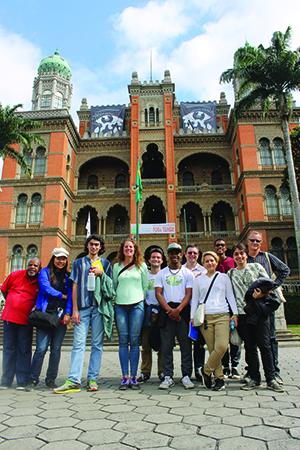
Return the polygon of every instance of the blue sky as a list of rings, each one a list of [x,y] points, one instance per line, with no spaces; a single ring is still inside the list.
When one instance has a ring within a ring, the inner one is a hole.
[[[153,79],[162,80],[165,69],[169,69],[176,88],[177,101],[200,101],[219,100],[221,91],[225,91],[229,102],[233,102],[232,86],[224,85],[220,86],[218,80],[222,71],[232,66],[232,58],[234,51],[248,40],[251,45],[268,45],[274,30],[285,31],[289,24],[293,29],[293,49],[300,47],[300,0],[287,0],[283,3],[278,0],[246,0],[191,0],[113,1],[115,2],[66,0],[46,2],[35,0],[14,0],[0,3],[0,53],[1,57],[0,86],[0,100],[3,105],[23,103],[25,111],[31,109],[32,84],[42,57],[53,54],[57,46],[61,55],[69,62],[72,72],[73,94],[71,113],[76,124],[78,120],[76,112],[80,106],[82,97],[87,97],[88,105],[125,103],[129,102],[127,86],[130,82],[132,72],[137,70],[140,81],[149,80],[149,61],[150,49],[153,54]],[[300,106],[300,96],[298,92],[294,97]]]

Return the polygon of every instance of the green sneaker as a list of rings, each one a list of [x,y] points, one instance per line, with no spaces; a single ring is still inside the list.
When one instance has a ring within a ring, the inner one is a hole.
[[[94,380],[88,380],[87,383],[87,390],[90,391],[98,391],[99,389],[99,388],[96,381]]]
[[[58,394],[62,394],[72,392],[80,392],[81,390],[80,383],[76,383],[69,380],[67,380],[63,385],[57,388],[53,389],[53,392]]]

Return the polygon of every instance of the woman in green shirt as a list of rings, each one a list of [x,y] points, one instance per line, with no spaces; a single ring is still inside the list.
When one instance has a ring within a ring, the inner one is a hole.
[[[119,389],[125,390],[129,387],[133,389],[139,389],[136,379],[136,375],[139,361],[139,339],[144,317],[144,301],[148,286],[148,272],[146,264],[144,263],[140,249],[135,240],[127,239],[121,242],[117,255],[118,261],[114,266],[113,271],[113,282],[116,293],[115,302],[115,318],[117,330],[119,338],[119,356],[123,379]],[[129,375],[129,361],[130,363],[130,378]]]

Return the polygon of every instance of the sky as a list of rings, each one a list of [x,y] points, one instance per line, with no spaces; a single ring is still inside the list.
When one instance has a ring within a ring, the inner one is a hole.
[[[150,81],[150,52],[152,52],[153,80],[162,81],[165,69],[169,69],[174,83],[177,101],[219,101],[221,91],[225,91],[229,103],[233,106],[233,91],[231,85],[219,85],[220,73],[232,66],[234,52],[247,41],[254,46],[261,44],[268,46],[274,31],[285,31],[289,24],[293,29],[292,50],[300,47],[300,0],[294,0],[246,0],[178,0],[124,1],[116,0],[109,2],[91,0],[87,2],[75,0],[52,0],[48,3],[37,0],[0,1],[0,102],[4,105],[24,104],[24,111],[31,110],[32,85],[40,62],[44,57],[52,55],[57,47],[61,56],[67,60],[71,67],[73,91],[71,115],[78,126],[77,111],[80,107],[82,98],[86,96],[89,106],[129,103],[128,89],[133,71],[137,71],[140,82]],[[300,92],[293,94],[300,107]]]

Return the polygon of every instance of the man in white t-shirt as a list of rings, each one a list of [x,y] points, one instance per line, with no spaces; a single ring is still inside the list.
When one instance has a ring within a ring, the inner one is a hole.
[[[189,330],[190,298],[191,299],[194,278],[191,271],[181,265],[182,248],[178,243],[173,243],[168,246],[168,253],[169,265],[158,273],[156,278],[155,287],[156,297],[162,308],[159,319],[162,357],[162,366],[165,377],[159,387],[161,389],[170,389],[174,384],[173,377],[174,373],[173,350],[176,336],[180,346],[181,357],[182,383],[187,390],[195,387],[190,379],[192,372],[192,358],[191,341],[188,336]]]
[[[155,295],[155,282],[157,274],[161,269],[161,265],[163,261],[163,251],[159,248],[153,248],[150,252],[150,257],[149,261],[151,268],[149,274],[148,290],[146,295],[145,304],[145,316],[142,331],[142,347],[141,354],[142,358],[141,367],[141,374],[137,381],[139,383],[143,383],[149,380],[150,378],[152,366],[152,349],[148,342],[149,334],[153,324],[156,320],[160,306]],[[162,368],[161,349],[158,349],[158,356],[157,364],[158,372],[158,376],[161,381],[163,381],[164,377]]]

